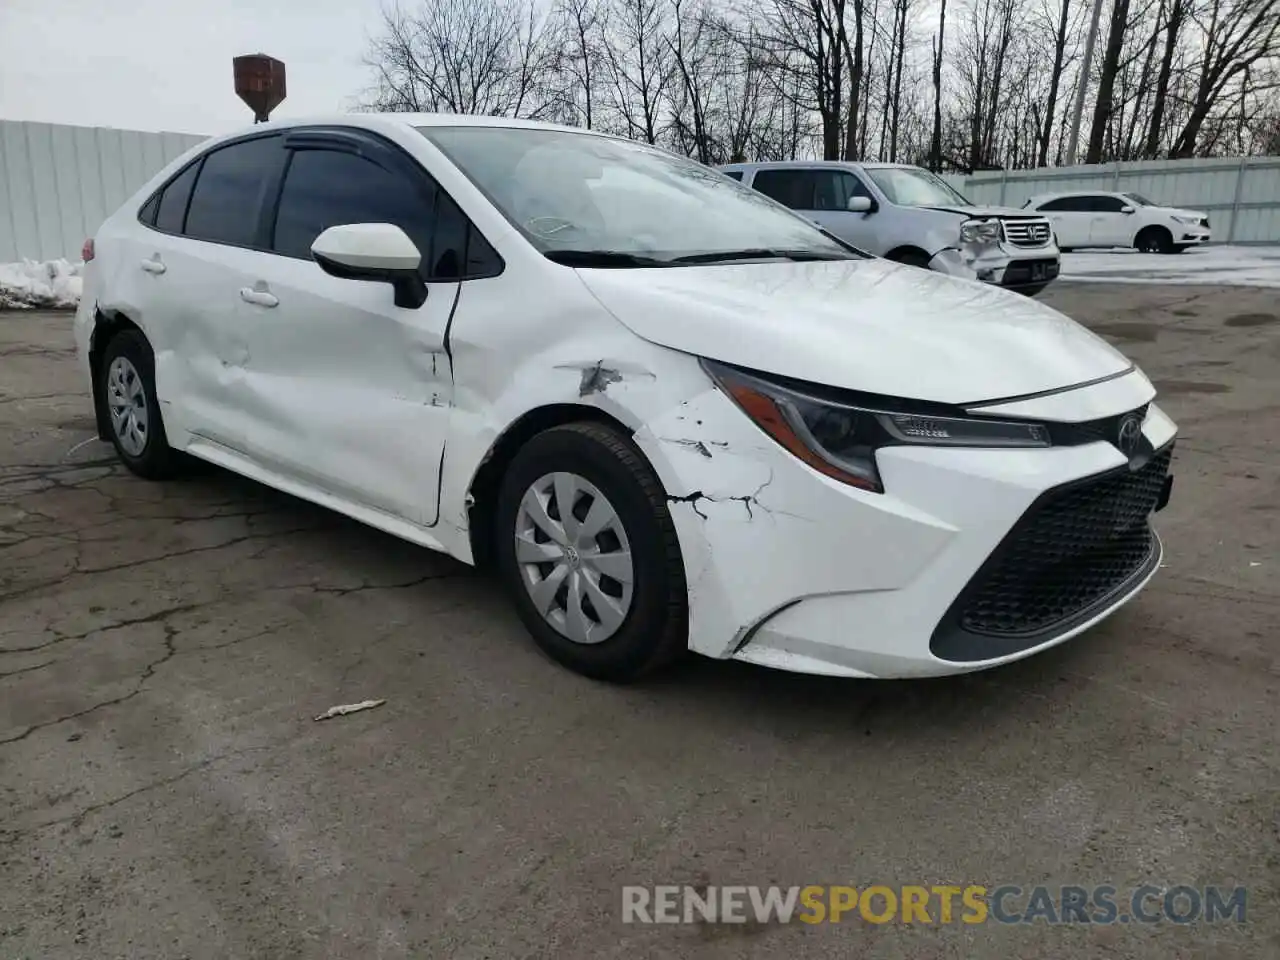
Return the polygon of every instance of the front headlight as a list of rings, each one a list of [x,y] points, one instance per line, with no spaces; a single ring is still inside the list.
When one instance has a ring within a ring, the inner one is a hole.
[[[1200,223],[1200,217],[1173,215],[1172,219],[1180,223],[1190,225],[1196,225]]]
[[[893,404],[862,405],[813,395],[800,386],[785,385],[705,358],[702,364],[713,379],[760,428],[799,459],[825,475],[868,491],[884,492],[874,456],[878,448],[896,445],[939,445],[977,447],[1048,447],[1051,442],[1047,428],[1035,423],[916,413],[889,409]]]
[[[960,230],[960,239],[962,243],[974,243],[978,244],[989,243],[998,243],[1001,238],[1000,222],[996,220],[987,220],[985,221],[968,221],[962,224]]]

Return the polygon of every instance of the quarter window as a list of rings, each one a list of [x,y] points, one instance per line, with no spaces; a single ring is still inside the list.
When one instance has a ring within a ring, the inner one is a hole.
[[[219,148],[206,155],[191,197],[186,217],[185,234],[191,238],[242,246],[254,246],[257,239],[259,219],[265,191],[275,172],[280,155],[280,137],[262,137]]]
[[[154,224],[157,229],[170,233],[178,234],[182,233],[188,204],[200,165],[196,162],[191,164],[167,185],[160,197]]]

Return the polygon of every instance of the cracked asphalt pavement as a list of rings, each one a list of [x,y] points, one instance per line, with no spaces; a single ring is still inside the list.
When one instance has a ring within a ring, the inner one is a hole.
[[[131,477],[93,436],[92,410],[74,361],[69,314],[0,314],[0,959],[139,958],[730,958],[1259,958],[1280,956],[1280,799],[1277,655],[1280,324],[1274,290],[1057,284],[1044,297],[1112,339],[1145,367],[1181,428],[1172,503],[1159,518],[1167,565],[1141,597],[1099,628],[1054,651],[997,671],[938,681],[879,683],[807,678],[698,659],[642,687],[616,688],[570,675],[538,654],[494,582],[460,565],[214,468],[163,486]],[[621,886],[664,884],[1021,884],[1247,886],[1247,923],[1083,926],[919,924],[640,926],[621,923]],[[311,719],[332,705],[386,697],[385,707],[317,724]]]

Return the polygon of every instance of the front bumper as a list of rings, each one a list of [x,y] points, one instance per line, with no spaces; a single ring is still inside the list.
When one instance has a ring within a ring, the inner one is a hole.
[[[1211,240],[1211,231],[1207,228],[1196,226],[1180,225],[1174,230],[1175,244],[1182,246],[1208,244]]]
[[[667,491],[685,562],[690,608],[690,647],[700,653],[796,671],[858,677],[916,677],[967,672],[1017,660],[1070,638],[1103,618],[1138,592],[1158,566],[1160,546],[1155,538],[1143,568],[1074,619],[1051,625],[1025,642],[1001,642],[962,656],[934,639],[945,634],[957,601],[1034,504],[1048,491],[1126,467],[1128,461],[1108,442],[1034,450],[899,447],[882,450],[878,458],[886,493],[873,494],[833,481],[806,467],[761,432],[721,393],[711,389],[636,433],[636,440],[657,469]],[[1137,371],[1099,390],[1113,415],[1148,404],[1154,391]],[[1172,441],[1176,426],[1153,404],[1142,427],[1148,444],[1159,449]],[[1079,409],[1101,416],[1091,388],[1081,388]],[[1063,407],[1060,395],[1046,399],[1046,409]]]
[[[977,280],[1014,290],[1032,289],[1038,291],[1057,278],[1060,270],[1060,255],[1055,245],[1031,249],[991,245],[978,250],[946,248],[932,258],[930,268],[936,271]]]

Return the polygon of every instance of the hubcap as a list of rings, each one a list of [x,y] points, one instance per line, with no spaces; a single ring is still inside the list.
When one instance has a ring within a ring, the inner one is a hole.
[[[559,472],[543,475],[526,490],[518,510],[514,533],[516,557],[524,586],[540,615],[560,634],[577,643],[592,644],[606,640],[621,627],[632,605],[634,570],[628,538],[620,518],[608,499],[591,482],[573,473]]]
[[[120,355],[113,360],[108,371],[107,386],[107,397],[113,431],[122,449],[131,456],[140,456],[146,447],[148,436],[148,416],[145,391],[140,375],[129,359]]]

